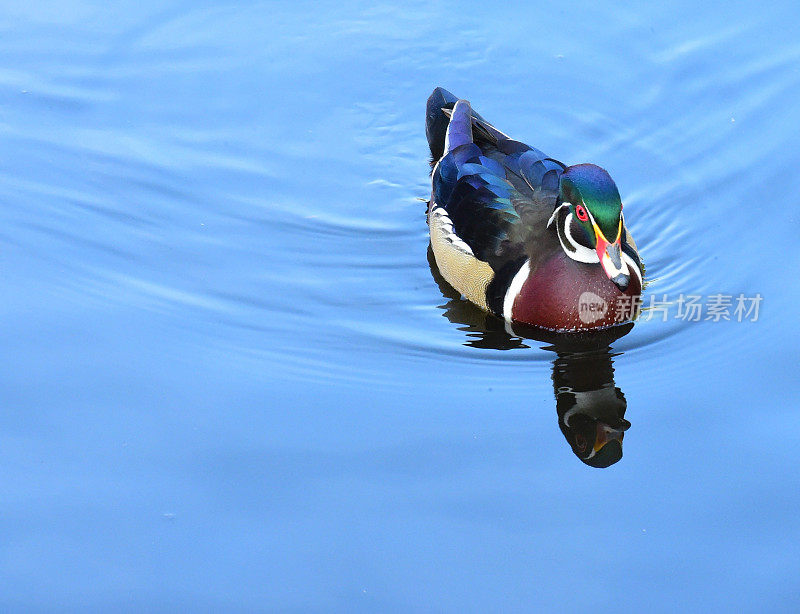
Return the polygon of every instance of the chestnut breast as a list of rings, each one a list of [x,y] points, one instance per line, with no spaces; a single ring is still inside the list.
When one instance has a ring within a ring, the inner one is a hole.
[[[620,297],[638,297],[641,293],[641,285],[635,273],[631,275],[629,286],[623,294],[608,278],[599,264],[589,264],[573,261],[561,250],[532,269],[512,307],[512,319],[527,324],[552,329],[566,330],[599,328],[630,320],[632,298],[624,299]],[[618,318],[619,309],[627,317]]]

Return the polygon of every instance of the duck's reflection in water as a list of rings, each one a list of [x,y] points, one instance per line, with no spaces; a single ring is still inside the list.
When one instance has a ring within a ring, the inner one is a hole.
[[[560,428],[575,454],[585,463],[594,467],[608,467],[621,459],[623,434],[631,425],[624,417],[627,405],[624,395],[613,380],[612,352],[608,346],[593,350],[577,351],[563,351],[554,346],[546,347],[559,355],[553,362],[553,381],[556,399],[556,407]]]
[[[428,258],[432,274],[447,302],[440,306],[444,316],[466,333],[465,345],[485,349],[508,350],[531,347],[539,342],[546,343],[541,348],[555,353],[552,376],[559,427],[576,456],[583,462],[593,467],[605,468],[621,460],[623,436],[630,424],[624,417],[627,406],[624,394],[615,384],[612,359],[620,353],[613,353],[610,344],[629,332],[634,325],[630,323],[601,331],[561,334],[518,325],[511,326],[504,321],[481,310],[462,298],[441,276],[429,250]]]

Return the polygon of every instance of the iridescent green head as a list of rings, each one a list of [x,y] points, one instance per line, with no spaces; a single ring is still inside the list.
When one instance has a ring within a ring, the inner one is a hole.
[[[573,216],[585,229],[588,237],[595,237],[594,224],[598,227],[607,242],[612,242],[616,239],[620,223],[622,207],[621,199],[616,185],[608,173],[600,167],[592,164],[581,164],[567,168],[561,176],[560,189],[561,201],[570,203]]]
[[[598,259],[609,278],[624,292],[630,278],[621,261],[622,205],[618,189],[609,174],[603,168],[590,164],[581,164],[569,167],[561,175],[559,189],[560,200],[563,207],[568,207],[571,214],[571,223],[575,224],[582,230],[588,245],[595,249]]]

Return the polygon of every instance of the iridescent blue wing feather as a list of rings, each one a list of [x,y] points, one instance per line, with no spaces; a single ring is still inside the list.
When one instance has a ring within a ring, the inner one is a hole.
[[[457,105],[458,99],[447,91],[437,87],[428,102],[426,130],[433,158],[438,159],[432,178],[432,200],[447,211],[456,233],[472,250],[476,257],[490,264],[495,271],[499,270],[512,260],[516,261],[524,255],[525,245],[536,240],[546,227],[546,223],[556,204],[559,176],[564,166],[538,150],[508,138],[464,104]],[[448,142],[448,129],[456,147]]]

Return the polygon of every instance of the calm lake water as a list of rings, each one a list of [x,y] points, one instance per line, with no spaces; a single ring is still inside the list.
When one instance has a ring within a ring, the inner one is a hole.
[[[0,609],[5,611],[576,612],[597,610],[797,612],[800,592],[800,506],[798,357],[800,10],[796,2],[645,5],[526,5],[261,2],[56,2],[5,2],[0,19],[0,256],[3,361],[0,373]],[[437,84],[452,90],[503,131],[568,163],[594,162],[608,169],[617,182],[651,282],[643,300],[701,296],[704,310],[698,322],[677,318],[677,306],[646,314],[625,337],[591,351],[514,335],[463,302],[428,266],[424,201],[429,193],[424,101]],[[576,392],[616,399],[615,412],[629,422],[622,459],[605,469],[587,466],[573,453],[559,418]],[[706,320],[711,295],[730,296],[729,321]],[[737,296],[761,297],[757,322],[735,316]]]

